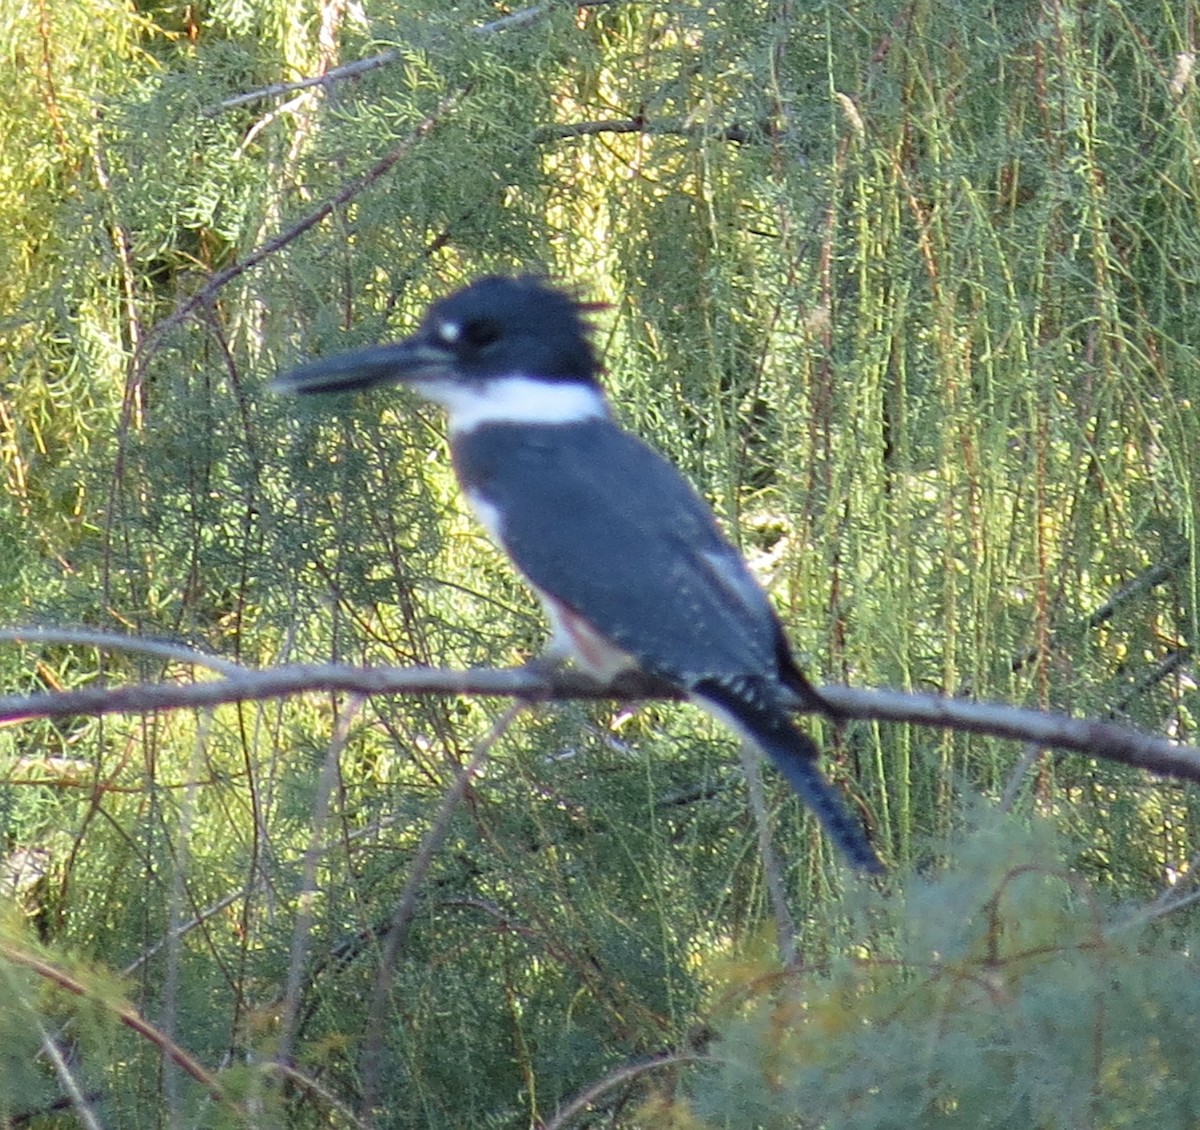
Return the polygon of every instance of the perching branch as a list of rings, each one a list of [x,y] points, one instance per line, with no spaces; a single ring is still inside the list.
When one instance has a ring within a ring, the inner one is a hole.
[[[913,723],[938,728],[978,733],[1127,764],[1163,775],[1200,782],[1200,749],[1119,725],[1012,706],[936,696],[889,691],[862,691],[844,687],[819,687],[821,696],[847,718]]]
[[[0,697],[0,724],[33,719],[120,713],[139,714],[163,710],[204,709],[240,702],[266,700],[300,693],[339,692],[366,695],[480,695],[542,701],[577,699],[665,699],[682,697],[669,686],[643,676],[626,676],[615,686],[604,686],[573,670],[548,672],[538,667],[462,670],[428,668],[360,667],[331,664],[249,669],[221,678],[192,683],[160,682]],[[1200,749],[1122,726],[1009,706],[927,695],[829,686],[819,688],[822,696],[843,718],[898,722],[985,734],[1123,763],[1167,776],[1200,781]]]

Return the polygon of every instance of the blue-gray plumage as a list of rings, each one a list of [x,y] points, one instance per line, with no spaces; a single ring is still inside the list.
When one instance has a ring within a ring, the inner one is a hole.
[[[618,647],[631,653],[648,673],[687,683],[706,676],[734,677],[775,669],[778,623],[768,602],[740,555],[721,534],[710,511],[687,482],[659,454],[605,417],[579,423],[533,429],[515,424],[485,424],[451,440],[454,463],[473,500],[483,501],[501,515],[496,533],[514,562],[536,587],[582,615]]]
[[[319,392],[403,382],[447,408],[453,458],[460,484],[481,520],[536,590],[552,622],[551,655],[571,659],[605,680],[631,665],[672,683],[762,749],[780,769],[855,868],[880,872],[883,867],[859,824],[819,771],[817,747],[789,718],[789,703],[829,709],[795,664],[782,627],[768,599],[742,557],[721,532],[710,509],[672,464],[613,420],[596,378],[598,370],[579,303],[535,278],[490,277],[434,304],[413,338],[310,364],[276,381],[282,391]]]

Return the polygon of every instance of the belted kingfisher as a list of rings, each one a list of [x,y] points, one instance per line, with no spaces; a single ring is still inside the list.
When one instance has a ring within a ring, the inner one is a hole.
[[[275,391],[320,394],[400,382],[447,410],[452,459],[459,483],[480,521],[528,581],[544,606],[553,631],[545,656],[556,661],[569,659],[603,682],[632,667],[668,682],[769,755],[854,867],[874,873],[884,869],[862,828],[820,772],[817,746],[789,718],[789,703],[830,710],[796,665],[778,617],[740,553],[723,535],[710,508],[671,462],[615,422],[598,381],[599,365],[590,343],[589,306],[535,277],[485,277],[432,305],[415,334],[404,340],[314,362],[275,379]]]

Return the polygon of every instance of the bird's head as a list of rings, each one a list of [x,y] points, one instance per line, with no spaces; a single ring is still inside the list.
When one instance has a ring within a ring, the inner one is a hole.
[[[498,421],[568,423],[607,413],[597,377],[599,367],[590,340],[591,328],[584,315],[593,305],[581,303],[535,276],[488,276],[432,304],[414,335],[400,341],[315,361],[276,378],[272,385],[274,391],[305,394],[359,390],[383,384],[406,384],[449,410],[452,431],[462,432],[481,423]]]

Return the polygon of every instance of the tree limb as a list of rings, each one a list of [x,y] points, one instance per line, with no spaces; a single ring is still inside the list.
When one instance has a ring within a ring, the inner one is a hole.
[[[573,670],[547,671],[537,666],[496,669],[453,670],[421,667],[359,667],[331,664],[249,669],[223,678],[191,683],[166,682],[83,688],[70,691],[0,696],[0,724],[36,719],[184,709],[210,709],[221,705],[316,692],[341,692],[366,695],[479,695],[541,701],[579,699],[680,699],[682,694],[670,686],[643,676],[626,676],[613,686],[604,686]],[[819,687],[820,696],[843,718],[907,723],[984,734],[1123,763],[1168,776],[1200,782],[1200,749],[1114,724],[998,704],[884,690],[863,690],[840,686]]]

